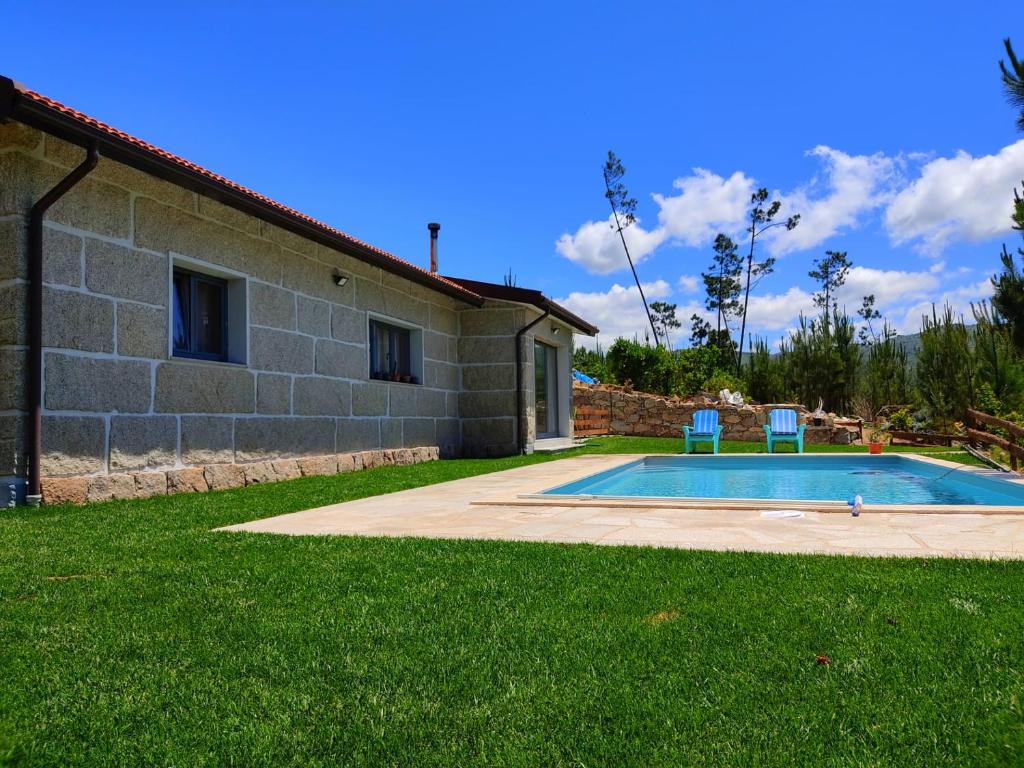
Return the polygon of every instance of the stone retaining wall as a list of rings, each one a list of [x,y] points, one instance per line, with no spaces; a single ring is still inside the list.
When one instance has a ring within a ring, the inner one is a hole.
[[[42,494],[44,504],[78,504],[115,499],[134,499],[185,492],[202,492],[210,490],[224,490],[309,476],[321,476],[339,474],[386,465],[408,465],[439,459],[439,451],[435,446],[403,449],[373,450],[352,453],[263,461],[244,464],[213,464],[162,471],[105,474],[83,477],[50,477],[42,479]]]
[[[694,412],[712,407],[719,412],[719,421],[723,428],[722,439],[745,441],[765,441],[763,426],[767,421],[767,414],[772,408],[783,407],[797,410],[799,424],[808,424],[809,411],[800,404],[768,404],[733,406],[708,398],[692,400],[661,396],[608,385],[588,385],[577,382],[573,390],[574,407],[604,408],[610,411],[610,434],[629,436],[680,437],[684,425],[692,424]],[[805,443],[850,443],[853,435],[845,429],[834,426],[829,416],[822,426],[808,426],[805,435]]]

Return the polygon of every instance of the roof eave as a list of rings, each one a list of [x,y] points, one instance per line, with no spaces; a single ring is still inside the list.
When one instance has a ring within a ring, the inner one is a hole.
[[[446,276],[447,279],[460,284],[487,299],[510,302],[532,306],[547,312],[583,335],[594,337],[599,333],[599,329],[550,299],[538,290],[507,286],[482,281]]]

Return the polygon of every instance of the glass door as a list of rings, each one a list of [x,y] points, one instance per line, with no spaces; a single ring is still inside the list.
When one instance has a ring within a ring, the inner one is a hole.
[[[557,386],[557,350],[540,342],[535,342],[534,355],[535,381],[535,431],[538,438],[553,437],[558,435]]]

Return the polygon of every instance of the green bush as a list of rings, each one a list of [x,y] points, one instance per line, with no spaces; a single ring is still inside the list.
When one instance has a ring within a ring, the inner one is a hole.
[[[908,408],[901,408],[889,416],[889,425],[890,429],[898,431],[910,431],[913,425],[913,418],[911,412]]]
[[[600,382],[605,382],[609,380],[605,357],[600,351],[593,351],[580,347],[576,347],[573,352],[572,363],[573,368],[595,379]]]
[[[631,384],[635,390],[666,395],[672,394],[677,377],[676,372],[677,367],[675,359],[671,352],[660,346],[650,346],[620,338],[609,347],[605,361],[607,370],[613,380],[620,384]]]
[[[724,389],[743,392],[744,387],[744,383],[734,375],[726,371],[718,370],[706,379],[703,385],[702,389],[709,392],[716,393]]]
[[[700,346],[675,351],[676,377],[673,393],[685,396],[692,395],[707,389],[707,382],[714,375],[720,364],[721,357],[719,349],[709,346]]]
[[[603,362],[607,373],[606,380],[623,385],[630,383],[635,390],[668,396],[673,395],[688,396],[703,391],[717,391],[722,388],[742,389],[742,383],[732,375],[720,369],[720,350],[706,345],[673,351],[620,338],[610,346]]]

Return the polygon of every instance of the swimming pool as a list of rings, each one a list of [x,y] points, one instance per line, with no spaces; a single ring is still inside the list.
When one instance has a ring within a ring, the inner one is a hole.
[[[843,503],[859,494],[866,506],[951,506],[1024,507],[1024,483],[1014,482],[965,466],[896,455],[801,455],[720,456],[649,456],[542,492],[537,496],[699,500],[748,500]]]

